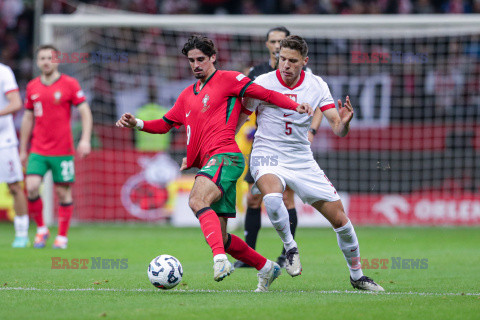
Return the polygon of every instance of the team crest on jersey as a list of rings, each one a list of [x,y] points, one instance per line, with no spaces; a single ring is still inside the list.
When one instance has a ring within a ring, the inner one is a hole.
[[[55,102],[56,103],[60,102],[60,99],[62,95],[60,91],[56,91],[54,94]]]
[[[210,105],[207,105],[208,102],[210,98],[208,94],[206,94],[202,100],[203,105],[203,109],[200,111],[203,113],[207,111],[210,107]]]
[[[297,102],[297,94],[285,94],[285,95],[294,101]]]

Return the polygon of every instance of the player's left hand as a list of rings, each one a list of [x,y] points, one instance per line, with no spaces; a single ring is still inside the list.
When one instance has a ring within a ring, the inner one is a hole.
[[[83,158],[90,154],[91,150],[91,146],[89,141],[81,140],[80,140],[78,145],[77,147],[77,151],[81,159],[82,158]]]
[[[339,114],[341,119],[341,121],[345,124],[349,124],[353,117],[354,113],[354,111],[350,101],[349,96],[346,96],[346,102],[342,107],[342,102],[339,98],[338,103]]]
[[[182,160],[182,164],[180,168],[180,171],[182,171],[186,169],[187,167],[187,159],[185,156]]]
[[[310,116],[313,116],[313,110],[311,106],[307,103],[303,102],[305,103],[301,103],[297,108],[296,111],[301,114],[306,113]]]

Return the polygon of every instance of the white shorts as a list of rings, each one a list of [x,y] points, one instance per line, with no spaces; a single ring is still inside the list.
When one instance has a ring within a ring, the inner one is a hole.
[[[280,179],[285,190],[286,184],[301,198],[304,203],[312,204],[318,201],[325,201],[330,202],[340,200],[340,197],[333,185],[315,161],[310,161],[311,165],[306,168],[297,168],[293,166],[277,165],[266,165],[252,166],[252,162],[250,165],[250,170],[255,182],[262,176],[266,174],[274,174]],[[258,189],[255,184],[252,190],[252,194],[260,194]]]
[[[0,183],[12,183],[20,181],[23,181],[23,174],[22,167],[19,156],[18,150],[16,146],[10,147],[0,149]]]

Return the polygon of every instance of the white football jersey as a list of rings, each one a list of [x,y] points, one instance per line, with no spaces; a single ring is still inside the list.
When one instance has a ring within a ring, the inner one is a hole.
[[[258,127],[254,139],[252,155],[256,152],[261,152],[262,155],[269,154],[273,156],[278,156],[279,163],[284,164],[295,164],[299,167],[307,166],[306,161],[314,161],[313,156],[308,139],[308,130],[312,121],[312,117],[306,114],[299,114],[298,112],[277,107],[266,102],[252,99],[244,102],[246,107],[252,111],[257,110],[257,123]],[[254,82],[265,88],[282,93],[298,103],[308,102],[314,110],[319,107],[323,111],[332,108],[336,108],[328,86],[322,78],[311,73],[302,71],[299,82],[292,88],[286,85],[281,77],[280,71],[276,70],[260,76],[256,78]]]
[[[5,108],[9,103],[6,97],[6,94],[14,90],[18,90],[18,86],[15,79],[14,75],[10,67],[0,63],[0,109]],[[18,145],[18,142],[13,120],[12,114],[8,114],[10,115],[0,116],[0,148],[4,148]]]

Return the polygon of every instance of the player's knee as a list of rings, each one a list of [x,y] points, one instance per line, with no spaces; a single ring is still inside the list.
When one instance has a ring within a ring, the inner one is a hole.
[[[275,193],[271,193],[266,195],[263,197],[263,200],[267,209],[267,211],[276,212],[279,210],[283,203],[283,198],[281,194]]]
[[[60,203],[66,203],[71,202],[70,196],[69,189],[65,187],[56,187],[55,190],[56,196],[57,196]]]
[[[250,208],[260,208],[262,200],[262,196],[260,194],[256,195],[249,193],[247,197],[247,206]]]
[[[204,200],[197,196],[191,196],[189,199],[189,206],[192,210],[195,213],[204,208],[209,206]]]
[[[26,186],[28,198],[31,199],[37,198],[39,195],[39,186],[38,186],[34,184],[28,184],[27,182]]]
[[[339,211],[333,218],[331,222],[333,228],[336,229],[340,228],[344,226],[348,223],[349,220],[344,211]]]

